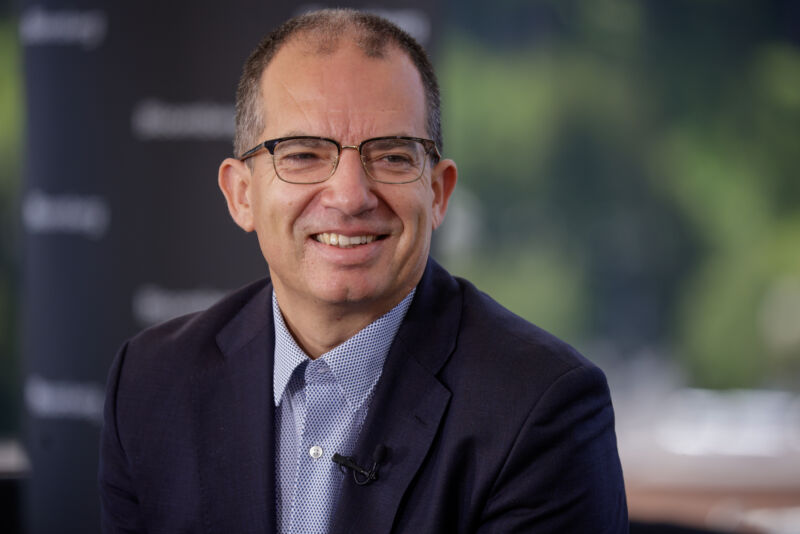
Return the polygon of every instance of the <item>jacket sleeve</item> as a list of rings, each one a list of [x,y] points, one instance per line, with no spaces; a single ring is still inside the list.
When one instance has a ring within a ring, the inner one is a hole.
[[[125,344],[116,355],[109,374],[106,391],[104,410],[104,421],[101,433],[100,454],[98,477],[101,502],[101,514],[102,532],[106,534],[117,533],[144,533],[145,529],[140,516],[139,504],[129,466],[129,462],[119,437],[117,422],[117,400],[120,377],[125,359],[127,344]]]
[[[614,429],[614,416],[608,387],[602,371],[593,367],[577,367],[558,378],[538,401],[526,419],[494,484],[477,532],[481,534],[500,533],[535,533],[539,534],[562,533],[623,534],[628,532],[627,506]]]

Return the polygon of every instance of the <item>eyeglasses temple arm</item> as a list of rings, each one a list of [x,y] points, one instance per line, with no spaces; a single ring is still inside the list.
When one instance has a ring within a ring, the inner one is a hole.
[[[248,150],[238,157],[239,161],[243,161],[251,157],[262,149],[267,149],[266,142],[264,142]]]

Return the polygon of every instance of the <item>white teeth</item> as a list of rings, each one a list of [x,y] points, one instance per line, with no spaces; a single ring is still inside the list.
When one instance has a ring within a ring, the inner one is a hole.
[[[376,239],[376,235],[349,236],[333,233],[320,233],[315,236],[316,240],[322,243],[343,248],[350,248],[357,245],[371,243]]]

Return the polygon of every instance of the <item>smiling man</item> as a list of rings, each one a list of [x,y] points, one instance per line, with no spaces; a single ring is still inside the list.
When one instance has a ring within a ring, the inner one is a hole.
[[[449,533],[454,532],[626,533],[627,515],[610,398],[603,373],[561,341],[508,312],[464,280],[453,278],[429,257],[431,234],[442,222],[458,176],[454,162],[440,156],[439,91],[427,55],[413,39],[384,19],[350,10],[324,10],[294,18],[266,37],[247,60],[237,94],[236,157],[226,159],[219,168],[219,184],[235,223],[247,232],[255,230],[270,276],[231,295],[208,310],[149,329],[126,343],[116,358],[109,378],[99,475],[105,532]]]

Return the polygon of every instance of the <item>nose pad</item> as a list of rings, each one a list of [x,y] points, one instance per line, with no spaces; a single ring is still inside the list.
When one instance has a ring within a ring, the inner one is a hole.
[[[324,183],[327,185],[323,198],[326,207],[334,208],[348,215],[358,215],[377,207],[378,201],[373,190],[373,182],[366,173],[357,146],[343,146],[341,154],[334,175]]]
[[[362,166],[363,171],[363,163],[362,163],[360,151],[358,150],[359,146],[349,145],[342,145],[342,149],[339,158],[339,163],[341,163],[341,159],[345,156],[345,151],[349,150],[353,150],[358,163]]]
[[[337,167],[334,174],[339,174],[341,171],[349,173],[360,174],[368,181],[370,180],[362,161],[360,153],[357,146],[342,146],[342,150],[337,163]],[[342,169],[344,159],[347,160],[346,166],[346,170]],[[350,156],[346,155],[348,150],[352,150],[353,154]],[[352,170],[350,167],[352,164]]]

